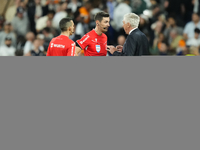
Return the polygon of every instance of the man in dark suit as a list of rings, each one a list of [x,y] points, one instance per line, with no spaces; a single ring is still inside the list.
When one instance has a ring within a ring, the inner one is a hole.
[[[150,55],[149,48],[149,43],[147,38],[146,35],[139,30],[138,27],[140,21],[140,17],[137,15],[133,13],[129,13],[124,16],[123,25],[123,27],[125,31],[128,36],[124,45],[125,46],[117,46],[116,48],[113,46],[107,46],[107,51],[108,51],[114,56],[135,56]]]

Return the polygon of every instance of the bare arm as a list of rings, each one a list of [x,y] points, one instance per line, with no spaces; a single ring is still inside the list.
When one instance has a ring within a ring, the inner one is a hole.
[[[80,56],[82,49],[81,48],[76,46],[75,50],[76,48],[75,55],[76,56]]]

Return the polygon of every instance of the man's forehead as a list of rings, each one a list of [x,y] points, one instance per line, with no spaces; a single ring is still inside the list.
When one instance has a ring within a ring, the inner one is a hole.
[[[110,21],[110,18],[108,17],[103,17],[103,21]]]

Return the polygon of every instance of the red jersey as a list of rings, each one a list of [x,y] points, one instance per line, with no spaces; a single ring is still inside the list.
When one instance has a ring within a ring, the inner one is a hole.
[[[79,45],[84,51],[84,55],[87,56],[106,56],[107,54],[107,37],[104,33],[100,36],[97,34],[95,30],[93,30],[91,31],[82,37],[82,38],[83,39],[77,40],[77,42]]]
[[[70,37],[63,35],[61,35],[57,37],[52,39],[49,45],[47,53],[47,56],[75,56],[75,49],[76,45],[75,42],[70,39],[68,38]]]

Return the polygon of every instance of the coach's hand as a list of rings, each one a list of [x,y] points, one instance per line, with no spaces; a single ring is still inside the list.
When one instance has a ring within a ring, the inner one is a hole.
[[[116,47],[116,48],[118,52],[122,52],[123,50],[123,46],[119,45]]]
[[[113,46],[107,46],[107,49],[106,50],[110,52],[112,55],[115,51],[119,51]]]

